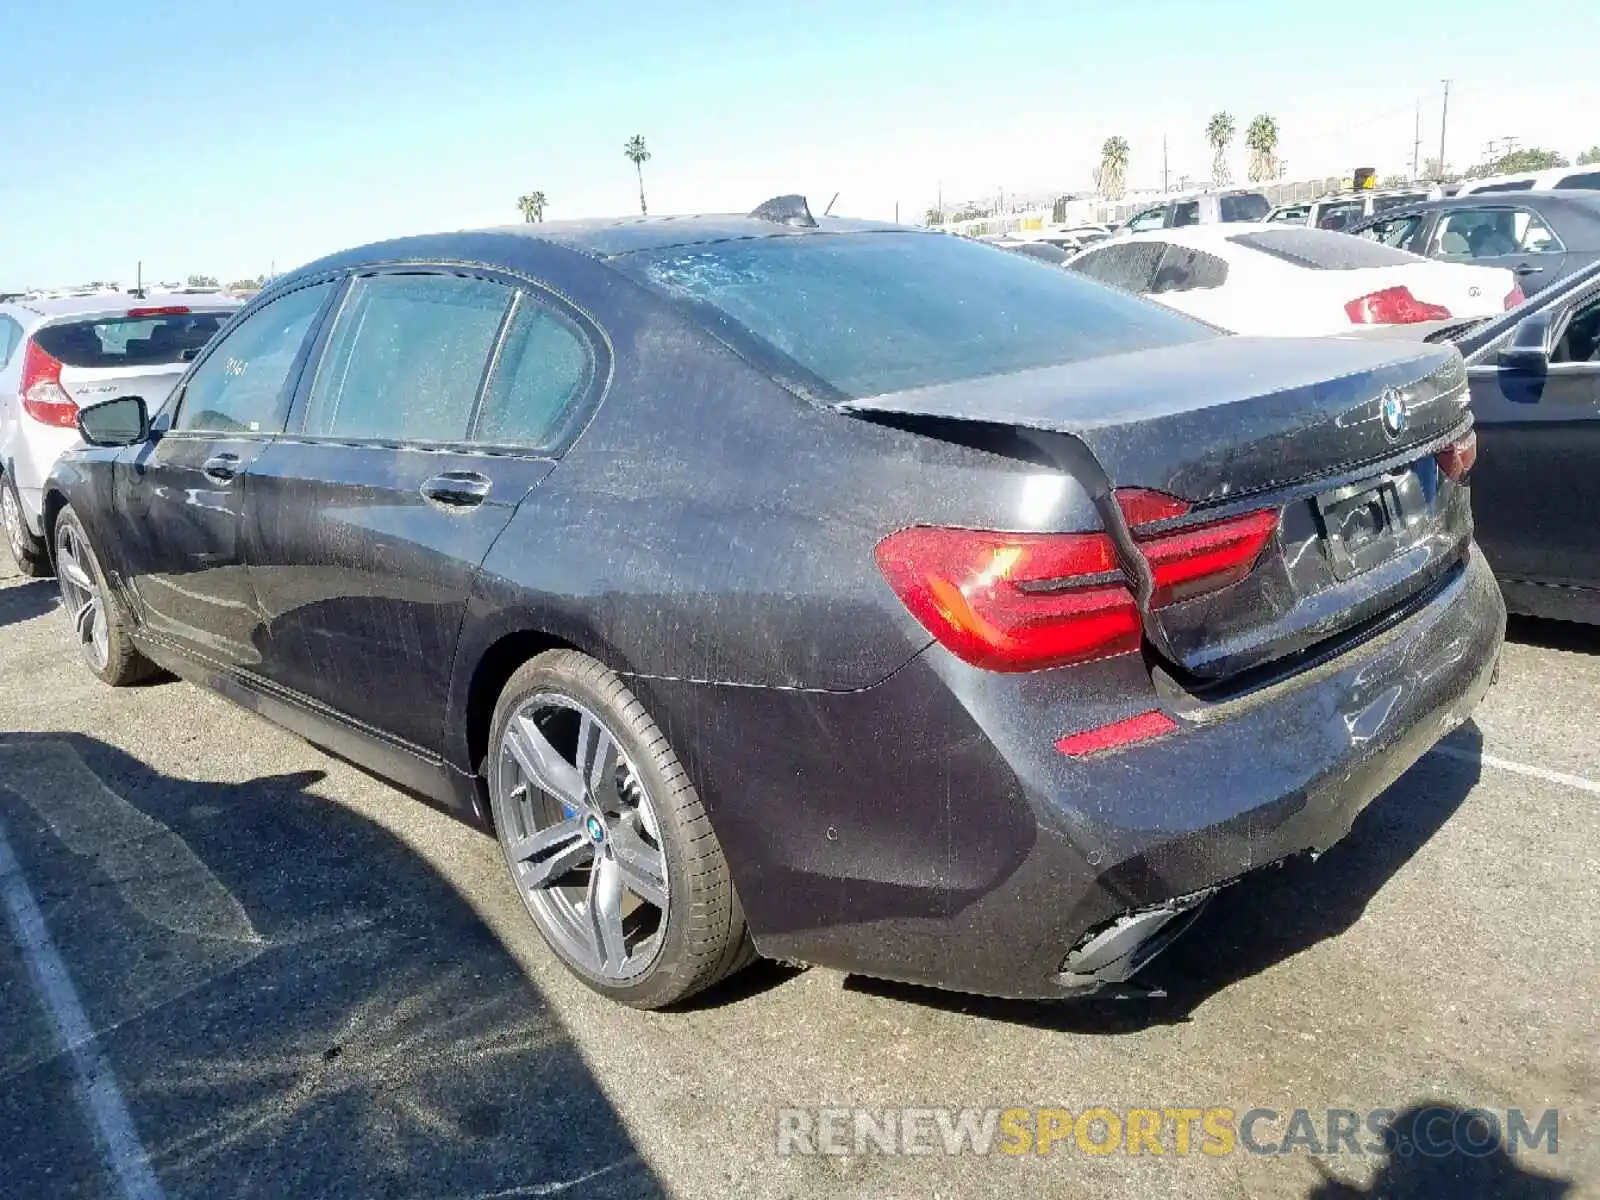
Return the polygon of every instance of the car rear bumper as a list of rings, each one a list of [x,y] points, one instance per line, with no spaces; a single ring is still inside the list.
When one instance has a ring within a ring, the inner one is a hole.
[[[1053,746],[1063,719],[1081,720],[1106,680],[1082,681],[1086,668],[1009,677],[971,670],[933,648],[879,686],[854,693],[781,692],[638,680],[647,705],[668,716],[668,735],[685,755],[725,849],[759,949],[767,955],[983,994],[1033,998],[1083,994],[1123,981],[1217,887],[1298,852],[1324,849],[1343,837],[1363,808],[1471,711],[1491,681],[1505,627],[1501,596],[1482,556],[1475,554],[1413,611],[1332,658],[1248,694],[1207,702],[1170,695],[1160,703],[1180,728],[1160,740],[1073,760]],[[1147,667],[1132,655],[1095,667],[1143,679],[1150,708],[1156,704]]]

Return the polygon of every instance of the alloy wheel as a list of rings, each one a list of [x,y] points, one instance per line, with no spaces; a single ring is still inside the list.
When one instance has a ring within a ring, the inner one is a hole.
[[[109,635],[103,598],[93,573],[91,552],[75,525],[63,522],[57,537],[57,574],[68,620],[84,654],[96,671],[104,671],[109,661]]]
[[[670,906],[669,876],[657,818],[643,781],[607,726],[587,708],[569,697],[543,692],[523,701],[504,728],[494,777],[496,812],[503,845],[524,902],[546,936],[572,960],[606,983],[623,983],[642,976],[659,953]]]
[[[27,552],[22,516],[13,487],[8,481],[0,480],[0,523],[3,523],[11,552],[16,561],[22,562]]]

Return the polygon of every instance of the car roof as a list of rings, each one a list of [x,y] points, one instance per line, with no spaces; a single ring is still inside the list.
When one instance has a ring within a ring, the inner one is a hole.
[[[1575,216],[1582,220],[1600,221],[1600,191],[1566,189],[1479,193],[1468,193],[1393,207],[1357,224],[1362,227],[1369,223],[1405,215],[1490,206],[1527,206],[1543,213],[1556,213]]]
[[[1176,228],[1159,229],[1125,235],[1116,239],[1117,245],[1132,242],[1158,241],[1201,248],[1217,246],[1240,234],[1261,231],[1271,228],[1265,221],[1259,222],[1237,222],[1188,225]],[[1104,244],[1097,244],[1090,249],[1099,249]],[[1330,233],[1334,231],[1315,231]]]
[[[88,295],[43,299],[22,299],[0,305],[0,312],[9,312],[25,323],[40,319],[107,314],[137,308],[150,308],[181,305],[193,309],[221,308],[232,309],[242,307],[242,301],[219,293],[168,296],[161,292],[142,298],[126,293],[97,293]]]

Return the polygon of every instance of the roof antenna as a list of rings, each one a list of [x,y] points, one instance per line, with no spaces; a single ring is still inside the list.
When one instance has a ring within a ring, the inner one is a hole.
[[[832,207],[837,200],[840,193],[836,191],[824,211],[824,216],[828,216],[831,212]]]
[[[797,194],[790,194],[770,199],[757,207],[749,214],[751,218],[800,227],[815,228],[817,223],[810,211],[805,197]]]

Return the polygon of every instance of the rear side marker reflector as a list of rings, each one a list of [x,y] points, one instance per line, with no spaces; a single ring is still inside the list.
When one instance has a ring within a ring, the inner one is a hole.
[[[1464,481],[1475,463],[1477,454],[1476,434],[1474,430],[1469,430],[1466,434],[1438,452],[1435,457],[1441,471],[1449,478],[1459,483]]]
[[[1057,749],[1069,757],[1082,757],[1167,735],[1179,729],[1177,723],[1160,710],[1151,710],[1126,719],[1063,737],[1056,742]]]
[[[888,535],[874,551],[884,577],[912,615],[947,649],[968,664],[995,671],[1029,671],[1090,661],[1137,650],[1142,638],[1143,618],[1109,536],[1104,533],[1012,533],[938,527],[911,527]],[[1189,511],[1186,502],[1157,493],[1117,493],[1154,578],[1153,608],[1234,585],[1249,574],[1278,526],[1279,512],[1267,509],[1196,526],[1156,532],[1139,527],[1174,519]]]

